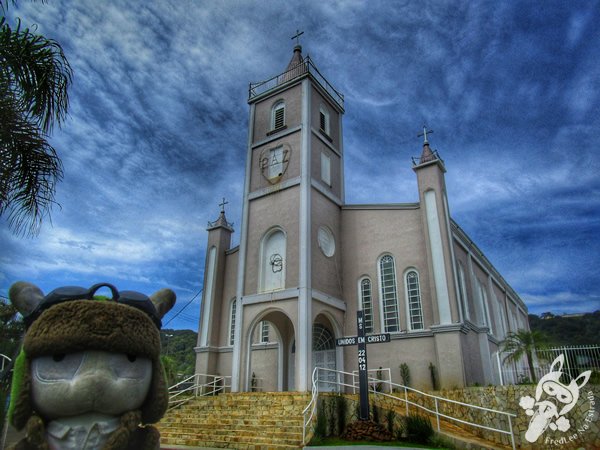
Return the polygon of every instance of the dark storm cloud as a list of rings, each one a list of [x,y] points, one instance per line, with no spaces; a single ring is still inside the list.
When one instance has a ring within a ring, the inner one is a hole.
[[[284,70],[290,58],[295,29],[303,29],[302,45],[328,80],[345,95],[344,139],[347,203],[417,202],[418,198],[410,157],[420,155],[420,139],[416,136],[424,122],[436,131],[430,139],[445,160],[451,214],[526,301],[532,312],[587,311],[600,308],[598,287],[600,199],[598,146],[600,142],[600,47],[594,27],[600,18],[599,3],[451,2],[368,2],[356,1],[302,2],[292,8],[281,2],[94,2],[52,2],[47,4],[20,2],[17,11],[26,24],[37,23],[39,31],[60,41],[75,72],[69,120],[51,138],[65,165],[65,178],[56,192],[62,208],[53,210],[53,226],[47,224],[37,240],[19,240],[2,229],[1,294],[17,279],[30,279],[47,291],[62,284],[86,285],[101,280],[149,293],[167,285],[176,289],[182,305],[201,289],[207,221],[217,219],[221,197],[228,198],[227,215],[239,228],[247,137],[248,109],[246,103],[248,82],[268,79]],[[182,320],[169,325],[197,328],[198,296]]]

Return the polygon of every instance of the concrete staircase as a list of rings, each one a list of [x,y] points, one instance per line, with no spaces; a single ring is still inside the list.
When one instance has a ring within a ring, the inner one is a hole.
[[[178,446],[230,448],[252,450],[289,449],[302,447],[303,419],[302,412],[310,400],[310,394],[289,392],[275,393],[225,393],[215,396],[196,398],[176,409],[169,411],[158,425],[161,435],[161,448],[167,448],[171,445]]]

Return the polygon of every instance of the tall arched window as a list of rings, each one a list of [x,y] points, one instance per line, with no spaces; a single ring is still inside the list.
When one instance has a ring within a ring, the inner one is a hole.
[[[372,292],[372,288],[371,279],[364,277],[359,282],[359,301],[362,308],[364,314],[365,328],[365,333],[373,333],[374,329],[373,322],[373,313]]]
[[[275,130],[281,128],[285,126],[285,105],[284,101],[279,101],[274,105],[272,109],[271,122],[271,130]]]
[[[459,290],[460,300],[463,306],[464,315],[466,319],[470,320],[470,316],[468,296],[466,287],[465,276],[465,272],[463,267],[460,261],[458,263],[459,286]]]
[[[284,233],[280,228],[275,228],[266,234],[261,243],[261,273],[259,291],[266,292],[285,288],[286,256],[286,238]]]
[[[398,308],[397,287],[395,271],[395,265],[394,258],[390,255],[384,255],[379,262],[379,274],[380,278],[382,321],[385,332],[400,332]]]
[[[235,330],[236,310],[236,300],[235,298],[231,301],[230,312],[230,334],[229,345],[234,345]]]
[[[405,280],[407,303],[409,322],[409,326],[411,330],[419,330],[424,328],[419,279],[418,273],[414,270],[409,270],[405,276]]]

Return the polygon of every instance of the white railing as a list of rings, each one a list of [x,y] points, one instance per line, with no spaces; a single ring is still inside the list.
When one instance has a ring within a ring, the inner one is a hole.
[[[180,406],[196,397],[205,396],[212,396],[217,395],[223,392],[231,392],[231,376],[225,376],[205,374],[195,374],[183,380],[169,388],[169,410]]]
[[[572,378],[576,378],[579,373],[588,370],[593,370],[600,371],[600,345],[582,345],[580,346],[566,346],[556,347],[538,350],[534,351],[534,368],[536,379],[540,379],[544,375],[549,372],[550,365],[560,354],[564,354],[565,364],[562,372],[568,373]],[[510,361],[506,358],[511,354],[506,352],[496,352],[496,364],[498,372],[500,384],[505,385],[514,384],[529,383],[533,381],[530,371],[526,356],[524,356],[518,361]]]
[[[379,369],[368,369],[369,379],[369,389],[375,392],[382,392],[387,386],[387,392],[391,392],[390,384],[391,380],[391,368],[383,368]],[[358,371],[354,370],[352,373],[354,387],[353,392],[355,395],[358,391],[359,387],[359,382]],[[381,378],[385,375],[383,374],[388,375],[384,378]],[[375,374],[375,377],[371,376],[371,374]]]
[[[9,365],[12,360],[11,359],[11,358],[3,354],[0,354],[0,372],[2,372],[4,371],[6,366]]]
[[[510,436],[512,449],[515,450],[515,440],[512,425],[512,418],[517,416],[511,413],[469,404],[433,395],[402,385],[376,378],[369,377],[369,387],[371,392],[378,396],[382,396],[404,403],[407,416],[409,412],[409,406],[415,407],[435,416],[438,433],[441,429],[440,418],[483,429],[504,434]],[[304,417],[303,434],[303,443],[306,443],[307,430],[311,429],[316,413],[319,383],[333,383],[337,385],[337,392],[342,391],[341,387],[350,388],[354,393],[356,387],[355,382],[349,383],[340,382],[340,378],[345,379],[345,375],[355,378],[355,374],[316,367],[313,372],[312,381],[313,385],[311,401],[303,412]],[[457,418],[441,412],[439,405],[443,403],[450,403],[490,414],[495,414],[506,417],[508,429],[496,428]],[[410,392],[421,397],[433,400],[434,410],[409,400],[408,393]],[[334,372],[342,376],[336,375],[335,382],[328,378],[323,379],[318,375],[322,372]],[[374,389],[375,385],[382,383],[388,384],[387,392],[381,392]],[[394,389],[404,391],[404,398],[393,395]]]

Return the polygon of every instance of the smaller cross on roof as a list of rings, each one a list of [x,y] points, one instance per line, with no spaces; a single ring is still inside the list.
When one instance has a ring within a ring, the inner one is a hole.
[[[296,39],[296,45],[300,45],[299,42],[299,37],[304,34],[304,31],[301,31],[297,29],[296,31],[296,35],[295,35],[290,39]]]
[[[225,205],[229,203],[229,201],[228,203],[224,197],[223,197],[222,201],[219,205],[221,208],[221,213],[224,213],[225,211]]]
[[[428,130],[426,125],[423,125],[423,133],[418,134],[418,137],[424,136],[424,144],[429,144],[427,136],[428,133],[431,134],[435,131],[431,130]]]

